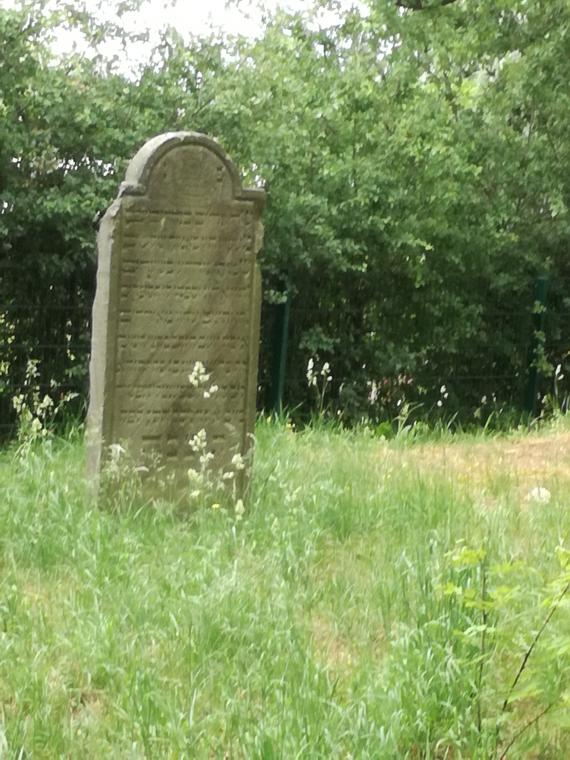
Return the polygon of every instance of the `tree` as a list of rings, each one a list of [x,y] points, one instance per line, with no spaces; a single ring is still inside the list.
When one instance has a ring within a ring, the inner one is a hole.
[[[518,403],[526,367],[533,280],[544,271],[551,275],[553,312],[547,330],[561,344],[548,348],[552,364],[565,360],[570,273],[566,253],[570,236],[567,126],[569,113],[569,9],[565,0],[492,0],[447,2],[371,0],[369,13],[345,12],[336,23],[325,25],[319,12],[336,4],[321,1],[313,12],[268,16],[264,35],[256,40],[214,37],[186,42],[171,30],[136,73],[128,78],[99,56],[52,61],[40,25],[22,31],[26,14],[3,14],[2,22],[20,31],[6,38],[7,60],[16,61],[26,49],[26,66],[0,68],[7,118],[0,157],[8,214],[0,215],[0,240],[10,259],[31,261],[26,272],[42,271],[42,287],[37,290],[37,304],[53,301],[53,288],[67,298],[77,284],[82,303],[89,302],[93,268],[92,214],[110,203],[129,157],[152,134],[171,129],[194,129],[219,138],[252,183],[262,176],[268,187],[263,263],[266,301],[276,300],[286,284],[294,295],[288,391],[291,406],[308,399],[304,367],[312,354],[333,364],[333,394],[346,415],[394,415],[404,400],[423,403],[423,410],[473,412],[484,397]],[[267,329],[262,354],[264,367],[270,353]],[[19,313],[22,335],[34,333]],[[272,309],[268,305],[264,325],[268,328]]]
[[[90,314],[96,271],[94,217],[111,203],[129,160],[150,135],[177,127],[185,113],[178,107],[184,99],[187,114],[193,113],[188,102],[194,97],[197,111],[202,107],[196,87],[183,92],[176,83],[178,62],[166,39],[135,75],[118,71],[117,62],[106,58],[96,47],[112,33],[125,45],[133,39],[109,22],[98,22],[78,4],[70,4],[50,15],[42,2],[30,2],[16,10],[0,10],[0,38],[4,55],[0,64],[0,191],[2,200],[0,208],[0,315],[2,319],[3,419],[9,418],[10,397],[23,383],[28,359],[39,359],[42,385],[46,390],[53,384],[62,391],[70,385],[85,398]],[[80,29],[86,40],[83,51],[57,58],[50,45],[53,33],[64,24]],[[216,47],[206,46],[205,59],[212,52],[214,62]],[[195,56],[200,59],[202,44],[197,43]],[[171,77],[162,76],[166,66]],[[190,64],[184,74],[190,77]]]
[[[564,31],[555,35],[556,21],[569,14],[561,3],[524,14],[525,3],[446,4],[428,15],[398,9],[391,0],[375,3],[368,19],[352,12],[338,26],[323,30],[302,16],[276,16],[260,42],[240,44],[217,86],[210,122],[245,165],[255,162],[269,189],[264,260],[266,277],[275,286],[285,276],[298,292],[292,361],[297,370],[290,401],[300,399],[307,356],[314,352],[333,362],[346,392],[352,383],[361,410],[368,379],[390,388],[393,402],[403,398],[392,386],[404,384],[407,397],[436,403],[442,383],[452,387],[458,399],[474,405],[493,392],[517,401],[525,369],[533,280],[539,272],[567,273],[563,241],[568,239],[567,184],[557,156],[566,151],[565,136],[537,129],[537,114],[551,125],[564,125],[567,103],[550,95],[566,77],[565,65],[548,66],[539,88],[534,83],[536,72],[548,60],[566,60]],[[531,109],[520,107],[529,90],[537,100]]]

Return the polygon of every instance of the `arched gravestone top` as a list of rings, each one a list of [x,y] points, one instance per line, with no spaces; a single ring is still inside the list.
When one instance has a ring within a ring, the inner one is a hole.
[[[198,133],[174,132],[151,138],[131,160],[117,198],[104,215],[98,235],[97,291],[94,304],[89,406],[87,430],[89,476],[96,488],[111,444],[121,444],[138,465],[157,459],[181,494],[188,484],[187,469],[198,466],[188,440],[201,429],[206,430],[208,450],[214,454],[213,470],[228,469],[234,453],[247,454],[254,425],[260,314],[260,278],[256,257],[262,242],[261,212],[264,201],[264,191],[243,189],[236,168],[217,142]],[[196,362],[202,362],[210,376],[207,386],[195,388],[187,379]],[[205,396],[213,384],[219,389]]]
[[[126,171],[125,180],[120,187],[120,194],[144,194],[149,187],[154,169],[164,156],[173,149],[187,146],[202,147],[212,154],[218,157],[225,167],[232,186],[233,197],[237,199],[249,200],[263,206],[265,201],[265,191],[257,189],[243,189],[239,174],[233,162],[216,140],[199,133],[191,132],[172,132],[159,135],[151,139],[144,144],[130,161]]]

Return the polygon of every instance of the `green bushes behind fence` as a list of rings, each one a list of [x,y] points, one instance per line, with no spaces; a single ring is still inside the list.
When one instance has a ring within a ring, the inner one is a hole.
[[[172,29],[130,71],[100,48],[113,37],[127,48],[134,42],[119,26],[96,21],[71,4],[67,13],[51,17],[37,1],[0,12],[3,61],[0,70],[0,379],[2,424],[10,423],[10,397],[23,383],[28,359],[38,360],[43,386],[54,381],[56,394],[72,389],[85,399],[90,310],[96,269],[93,220],[114,198],[129,158],[151,134],[187,128],[216,136],[241,167],[246,184],[264,180],[268,195],[262,263],[264,287],[260,405],[306,410],[323,403],[350,420],[366,414],[381,420],[411,409],[417,414],[473,419],[501,409],[529,407],[529,366],[541,370],[531,394],[564,403],[570,310],[569,144],[568,139],[570,61],[567,33],[570,11],[564,0],[530,8],[521,0],[508,4],[487,0],[474,8],[452,3],[421,14],[387,1],[370,4],[370,14],[346,12],[327,25],[307,14],[268,16],[264,34],[256,41],[216,37],[184,40]],[[62,24],[79,28],[87,43],[80,54],[55,56],[48,40]],[[305,377],[310,357],[318,371],[328,362],[326,398]],[[535,307],[537,278],[548,276],[547,312]],[[290,299],[288,330],[282,324],[286,296]],[[285,363],[283,335],[289,336]]]

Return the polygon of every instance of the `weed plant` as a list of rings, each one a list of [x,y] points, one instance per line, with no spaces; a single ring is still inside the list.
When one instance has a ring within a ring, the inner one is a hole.
[[[8,758],[101,757],[128,758],[565,758],[570,756],[570,610],[564,590],[568,579],[568,467],[548,480],[549,503],[525,501],[518,478],[512,472],[486,473],[482,482],[430,464],[429,453],[444,444],[430,443],[421,457],[410,430],[387,442],[367,428],[349,431],[325,423],[296,432],[286,422],[259,421],[250,496],[243,515],[197,502],[183,515],[167,503],[143,504],[127,496],[110,511],[96,508],[84,483],[84,449],[79,433],[64,439],[40,438],[24,450],[0,453],[0,756]]]

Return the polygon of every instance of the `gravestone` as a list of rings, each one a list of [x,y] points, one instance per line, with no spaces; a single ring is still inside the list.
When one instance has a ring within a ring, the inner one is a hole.
[[[188,468],[197,468],[197,455],[188,442],[199,431],[206,430],[207,450],[215,455],[210,465],[214,471],[229,467],[236,452],[245,457],[250,446],[255,414],[261,298],[260,276],[256,259],[262,240],[261,212],[265,198],[262,190],[243,190],[235,166],[215,141],[199,133],[164,133],[148,141],[131,160],[117,198],[104,215],[99,229],[97,289],[94,303],[87,440],[89,477],[96,490],[112,444],[125,447],[132,462],[143,467],[154,459],[180,490],[188,485]],[[205,386],[188,379],[198,361],[210,376]]]

